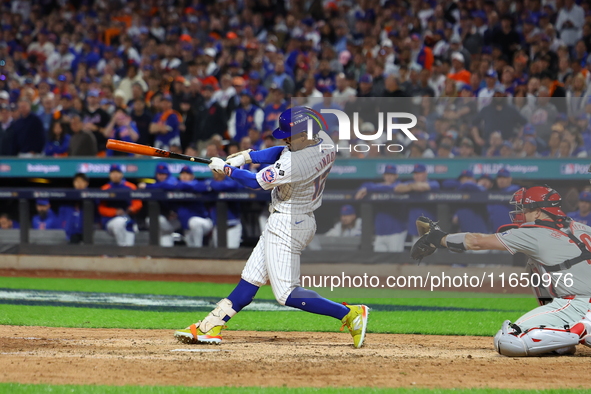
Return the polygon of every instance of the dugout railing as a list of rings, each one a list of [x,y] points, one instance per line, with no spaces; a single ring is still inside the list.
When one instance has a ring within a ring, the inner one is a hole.
[[[246,258],[248,250],[230,250],[226,248],[228,202],[268,202],[270,198],[269,193],[253,191],[244,191],[220,193],[193,193],[155,190],[121,191],[22,188],[18,189],[0,188],[0,200],[18,201],[18,215],[20,226],[19,245],[8,250],[24,253],[57,253],[61,250],[70,250],[76,254],[92,255],[105,253],[104,245],[94,245],[95,219],[96,205],[101,200],[118,200],[141,199],[147,207],[147,216],[150,220],[148,246],[122,247],[109,248],[110,252],[116,254],[119,248],[122,255],[142,255],[180,257],[195,257],[195,253],[190,253],[189,248],[159,248],[159,228],[160,202],[202,201],[215,204],[217,212],[217,224],[218,248],[200,248],[199,257],[210,256],[232,258]],[[376,263],[395,262],[408,262],[408,252],[400,253],[373,253],[374,215],[377,209],[384,205],[397,206],[405,209],[410,204],[415,205],[433,206],[438,219],[444,230],[449,230],[454,207],[469,205],[480,206],[488,204],[508,203],[512,195],[500,192],[434,192],[399,194],[389,193],[371,193],[362,200],[355,200],[355,191],[349,190],[324,192],[324,206],[351,203],[357,204],[362,222],[362,232],[358,251],[346,251],[349,259]],[[33,201],[40,198],[63,203],[78,201],[82,202],[83,226],[82,245],[33,245],[30,241],[31,222]],[[343,260],[339,253],[333,253],[329,251],[305,252],[307,259],[312,262],[321,262],[336,263]],[[482,255],[478,258],[481,264],[497,264],[502,260],[502,264],[519,264],[521,260],[497,255]],[[430,260],[430,264],[449,259],[444,252]],[[453,258],[460,265],[471,259],[454,253]]]

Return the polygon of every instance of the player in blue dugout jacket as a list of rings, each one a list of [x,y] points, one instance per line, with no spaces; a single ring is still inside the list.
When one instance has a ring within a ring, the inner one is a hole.
[[[32,228],[40,230],[58,229],[62,228],[58,217],[51,209],[50,202],[45,199],[36,199],[36,207],[38,214],[33,217],[32,222]]]
[[[591,192],[587,191],[582,191],[579,195],[578,211],[568,213],[568,216],[577,222],[587,225],[591,225]]]
[[[374,225],[375,238],[374,247],[374,252],[403,252],[407,233],[400,209],[391,203],[389,209],[385,209],[381,207],[375,216]],[[364,198],[369,193],[392,193],[399,184],[396,165],[386,165],[384,170],[383,177],[384,181],[377,183],[364,183],[355,195],[355,199],[360,200]]]
[[[173,235],[175,227],[174,222],[176,218],[176,214],[171,204],[165,203],[160,203],[161,213],[159,218],[160,246],[166,247],[170,247],[174,246],[174,242]],[[156,166],[155,173],[155,182],[145,185],[145,189],[156,189],[168,191],[177,189],[178,179],[171,175],[168,165],[164,163],[161,163]],[[139,188],[144,188],[142,183]],[[149,224],[149,220],[147,220],[148,226]]]
[[[185,241],[188,247],[203,247],[203,237],[210,233],[213,228],[213,223],[205,206],[202,202],[196,201],[178,203],[176,211],[183,229],[185,230]],[[192,170],[190,166],[184,166],[181,170],[179,177],[179,182],[177,186],[177,190],[198,193],[203,193],[211,190],[208,184],[202,181],[196,180]]]
[[[515,209],[508,203],[504,204],[487,204],[487,210],[492,231],[496,232],[501,226],[512,223],[509,212]],[[520,189],[520,186],[512,184],[512,177],[510,172],[507,169],[503,168],[497,172],[496,180],[495,181],[497,190],[502,192],[513,193]]]
[[[395,187],[394,191],[397,193],[403,193],[437,191],[441,188],[437,181],[428,179],[427,169],[425,165],[419,163],[414,166],[412,173],[413,179],[399,184]],[[420,207],[410,205],[408,211],[407,229],[409,235],[413,237],[413,244],[418,239],[419,235],[415,224],[418,217],[426,216],[436,221],[435,211],[429,206],[421,205]]]
[[[82,201],[75,201],[75,202],[59,206],[58,215],[60,221],[61,227],[65,230],[66,236],[70,243],[76,244],[82,242],[83,223]],[[89,182],[88,177],[83,173],[76,173],[73,179],[73,186],[75,190],[84,190],[88,188]]]
[[[485,233],[489,232],[487,224],[482,214],[477,209],[470,207],[462,207],[456,211],[452,220],[452,223],[459,225],[460,232],[464,232]],[[479,186],[475,180],[473,172],[469,170],[463,170],[458,179],[459,184],[455,190],[459,191],[476,192],[483,191],[483,187]]]

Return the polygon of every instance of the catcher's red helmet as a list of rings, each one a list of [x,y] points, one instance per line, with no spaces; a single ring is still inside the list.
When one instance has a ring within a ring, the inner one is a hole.
[[[560,194],[551,188],[543,186],[536,186],[528,189],[522,188],[515,192],[511,199],[510,203],[516,207],[516,210],[509,213],[513,223],[525,223],[524,209],[540,209],[554,217],[567,216],[561,209],[561,198]]]

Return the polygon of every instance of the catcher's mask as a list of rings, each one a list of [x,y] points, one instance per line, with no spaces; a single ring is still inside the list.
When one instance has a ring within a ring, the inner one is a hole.
[[[553,218],[561,217],[566,215],[561,209],[561,195],[553,189],[545,186],[537,186],[528,189],[522,188],[514,193],[510,202],[516,209],[509,213],[511,219],[513,223],[520,224],[525,222],[525,209],[540,209]]]

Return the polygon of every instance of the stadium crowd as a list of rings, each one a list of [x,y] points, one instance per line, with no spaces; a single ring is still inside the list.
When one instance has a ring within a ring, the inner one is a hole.
[[[416,158],[489,156],[512,157],[586,157],[591,149],[591,72],[591,9],[589,1],[555,0],[496,1],[484,0],[376,1],[327,0],[310,3],[294,1],[104,0],[13,0],[0,3],[0,154],[15,156],[102,156],[119,154],[105,149],[107,138],[126,140],[195,155],[223,156],[234,150],[269,146],[278,143],[268,134],[276,125],[278,115],[295,101],[318,108],[332,108],[361,113],[361,133],[370,133],[377,128],[377,111],[408,111],[418,114],[418,125],[411,130],[418,141],[401,140],[406,149],[398,154]],[[357,158],[392,155],[375,149],[362,153],[340,152]],[[338,139],[334,126],[329,131]]]

